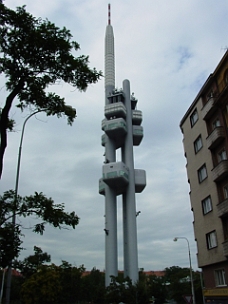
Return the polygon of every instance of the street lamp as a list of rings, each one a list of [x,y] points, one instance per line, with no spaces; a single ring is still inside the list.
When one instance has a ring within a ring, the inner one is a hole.
[[[21,155],[23,139],[25,127],[26,123],[31,117],[40,112],[45,111],[44,109],[42,110],[38,110],[30,114],[24,121],[22,129],[20,143],[18,155],[17,168],[16,174],[15,191],[14,201],[15,207],[17,202],[18,189],[19,179],[20,167]],[[12,274],[12,270],[11,265],[8,268],[7,278],[6,289],[6,304],[9,304],[10,300],[11,281]],[[14,208],[12,220],[12,223],[15,227],[16,221],[16,212]],[[12,260],[11,262],[10,264],[12,264]]]
[[[176,237],[172,240],[175,241],[177,241],[179,239],[185,239],[187,241],[188,247],[189,260],[190,266],[190,274],[191,286],[192,294],[193,304],[196,304],[195,299],[194,285],[193,282],[192,270],[191,259],[190,248],[188,239],[185,237]]]

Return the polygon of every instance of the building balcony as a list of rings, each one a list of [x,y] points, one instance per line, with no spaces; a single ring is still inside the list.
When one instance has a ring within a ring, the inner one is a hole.
[[[223,252],[225,257],[228,257],[228,240],[226,240],[226,241],[222,243],[223,247]]]
[[[226,297],[228,297],[228,289],[227,287],[223,287],[207,288],[204,287],[202,291],[206,301],[203,302],[206,303],[223,303],[226,301],[220,299]],[[213,300],[210,299],[213,298]]]
[[[104,165],[103,166],[103,181],[109,186],[114,189],[122,188],[122,187],[127,185],[129,181],[128,179],[129,177],[129,170],[127,166],[122,162],[111,162]]]
[[[228,160],[225,160],[221,161],[214,169],[213,167],[212,174],[212,178],[214,182],[217,182],[221,180],[227,176],[228,176]]]
[[[136,169],[134,170],[135,174],[135,192],[137,193],[141,193],[144,189],[146,186],[146,171],[141,169]]]
[[[218,216],[221,217],[227,215],[228,215],[228,199],[225,199],[225,200],[218,204],[217,206]]]
[[[202,118],[205,120],[209,118],[214,112],[215,111],[214,104],[215,100],[212,96],[212,98],[210,98],[206,104],[204,106],[201,111],[202,115]]]
[[[141,142],[143,137],[143,128],[144,127],[140,126],[133,125],[133,145],[136,146],[140,145]]]
[[[119,102],[115,102],[117,103],[112,103],[105,106],[104,111],[105,117],[108,119],[112,118],[110,117],[118,118],[120,117],[125,118],[126,116],[126,108],[124,104],[125,103]]]
[[[216,127],[211,134],[207,137],[206,142],[207,140],[207,145],[208,149],[212,149],[216,147],[225,137],[225,131],[223,126],[218,126],[220,127]]]
[[[141,125],[142,119],[142,111],[136,110],[132,110],[132,124],[135,125]]]

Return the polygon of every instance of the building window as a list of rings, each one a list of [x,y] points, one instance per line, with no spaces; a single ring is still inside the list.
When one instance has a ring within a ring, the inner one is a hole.
[[[219,118],[217,118],[212,122],[212,126],[213,130],[216,128],[221,126],[221,124]]]
[[[202,141],[201,135],[195,140],[194,145],[195,153],[197,153],[202,147],[203,146]]]
[[[211,210],[212,212],[212,204],[211,197],[209,196],[203,200],[202,201],[203,214],[206,214],[210,212]]]
[[[198,171],[198,178],[200,183],[207,178],[207,171],[205,163]]]
[[[206,98],[208,102],[212,97],[213,99],[214,94],[212,89],[207,95]]]
[[[228,216],[225,216],[224,218],[224,216],[220,219],[222,219],[223,232],[224,236],[224,241],[228,241]]]
[[[197,121],[198,120],[198,116],[197,109],[195,109],[191,115],[190,118],[191,125],[193,128],[193,126]]]
[[[219,270],[215,270],[215,278],[216,286],[226,286],[225,273],[224,269],[217,269]]]
[[[223,149],[219,151],[218,156],[218,161],[220,162],[224,160],[227,160],[227,156],[226,151],[223,147]]]
[[[228,185],[227,185],[223,187],[224,194],[224,198],[227,199],[228,199]]]
[[[213,231],[207,234],[206,235],[208,249],[211,249],[217,247],[217,242],[216,233],[217,232]]]

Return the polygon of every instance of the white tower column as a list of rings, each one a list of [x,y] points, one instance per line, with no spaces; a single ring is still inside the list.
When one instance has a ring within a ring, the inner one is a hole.
[[[132,117],[132,112],[130,90],[130,82],[127,80],[123,80],[123,92],[125,97],[126,117],[127,128],[128,130],[125,140],[124,146],[122,148],[122,160],[126,165],[129,169],[129,183],[127,188],[126,186],[126,191],[123,195],[123,216],[124,256],[124,273],[125,277],[128,276],[132,279],[133,283],[136,283],[138,279],[138,262],[137,239],[136,216],[135,186],[134,162],[133,155],[133,140]]]
[[[108,287],[111,281],[110,276],[118,276],[118,260],[117,256],[118,256],[117,252],[118,248],[117,243],[117,214],[116,193],[112,188],[105,184],[105,283]],[[105,157],[106,161],[111,162],[115,162],[116,160],[115,150],[115,146],[113,141],[107,137],[107,141],[105,147]]]

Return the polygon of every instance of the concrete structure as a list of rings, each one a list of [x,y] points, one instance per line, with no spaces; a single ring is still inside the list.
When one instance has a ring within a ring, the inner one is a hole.
[[[103,171],[103,176],[99,182],[99,193],[105,196],[105,265],[106,287],[110,284],[111,280],[110,276],[118,276],[117,235],[117,196],[122,194],[123,210],[123,230],[124,264],[124,271],[125,277],[129,276],[134,284],[138,279],[138,263],[137,240],[136,213],[136,207],[135,192],[142,192],[146,185],[146,176],[144,170],[134,170],[133,145],[139,145],[143,137],[143,129],[141,125],[142,119],[142,112],[136,109],[137,99],[130,94],[130,84],[128,80],[123,80],[123,89],[119,90],[115,89],[114,43],[113,29],[111,25],[110,10],[109,4],[109,15],[105,38],[105,108],[104,110],[105,118],[102,122],[102,129],[105,133],[102,137],[102,145],[105,147]],[[121,161],[116,161],[116,150],[121,149]]]
[[[198,259],[198,266],[202,269],[205,289],[204,294],[206,300],[216,303],[227,303],[228,299],[228,290],[227,286],[228,282],[228,216],[228,162],[227,158],[228,152],[228,52],[226,52],[214,72],[210,75],[181,121],[180,126],[184,137],[183,142],[187,163],[186,167],[187,171],[188,181],[190,185],[190,195],[191,205],[194,217],[193,227],[198,251],[197,257]]]

